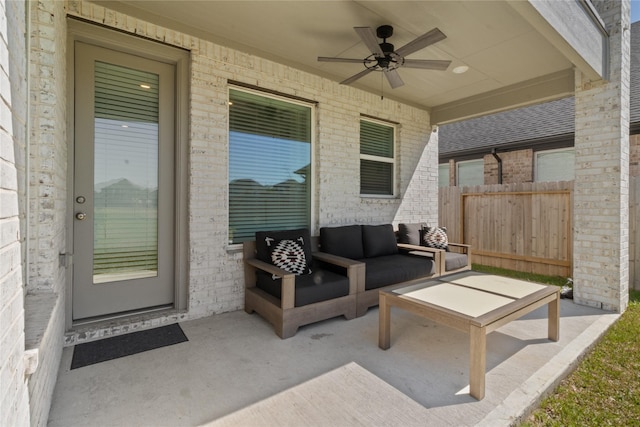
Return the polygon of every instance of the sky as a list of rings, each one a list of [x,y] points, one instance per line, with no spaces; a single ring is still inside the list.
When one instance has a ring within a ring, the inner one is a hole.
[[[631,21],[632,23],[640,20],[640,0],[632,0],[631,3]]]

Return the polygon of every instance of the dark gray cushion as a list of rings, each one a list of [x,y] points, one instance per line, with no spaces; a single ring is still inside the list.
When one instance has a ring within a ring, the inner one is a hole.
[[[320,243],[321,251],[327,253],[352,259],[360,259],[364,257],[364,253],[362,239],[362,229],[360,225],[349,225],[351,226],[323,227],[320,230]]]
[[[308,229],[294,229],[296,230],[272,231],[261,231],[255,233],[256,239],[256,257],[260,260],[277,266],[295,274],[309,274],[312,260],[310,233]]]
[[[364,257],[367,258],[397,254],[398,253],[397,240],[393,228],[391,224],[386,224],[382,225],[362,225],[362,237],[364,253]]]
[[[458,269],[466,266],[468,262],[468,258],[466,254],[463,254],[451,252],[447,252],[445,255],[445,270],[450,271]]]
[[[295,277],[295,298],[294,305],[297,307],[341,297],[345,296],[349,294],[349,281],[347,277],[324,269],[314,263],[311,274],[299,276]],[[261,271],[257,271],[257,287],[279,299],[281,298],[281,278],[274,279],[272,275]]]
[[[414,245],[421,245],[421,230],[427,225],[424,223],[399,223],[398,226],[398,239],[399,243],[411,244]]]
[[[361,260],[366,263],[365,272],[365,286],[366,290],[375,289],[385,286],[432,275],[434,272],[434,264],[431,258],[427,257],[400,254],[368,258]]]

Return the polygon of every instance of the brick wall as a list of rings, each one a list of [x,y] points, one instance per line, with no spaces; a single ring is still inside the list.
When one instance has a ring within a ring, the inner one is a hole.
[[[432,132],[427,112],[349,87],[282,65],[117,13],[90,2],[67,2],[67,12],[98,23],[189,49],[191,53],[189,123],[189,219],[188,313],[180,318],[195,318],[243,308],[243,275],[241,250],[228,246],[227,177],[228,150],[227,125],[229,79],[316,101],[316,121],[317,137],[314,144],[314,211],[313,233],[321,226],[358,223],[374,224],[407,221],[435,222],[437,218],[437,133]],[[359,121],[362,113],[399,124],[397,130],[397,198],[360,198],[359,193]],[[112,333],[115,329],[106,329],[86,335],[95,338]],[[77,343],[78,337],[67,335],[67,344]],[[176,321],[174,316],[159,321]],[[421,196],[409,199],[406,194]]]
[[[20,220],[24,213],[24,205],[20,201],[20,196],[24,196],[24,152],[24,127],[26,99],[25,52],[24,34],[25,24],[24,3],[0,0],[0,51],[0,130],[0,326],[0,409],[0,426],[26,426],[30,424],[28,389],[25,377],[24,351],[25,347],[24,324],[23,256]]]
[[[534,157],[532,149],[521,150],[497,153],[502,162],[502,183],[518,183],[533,182],[534,178],[533,173]],[[498,161],[493,155],[489,154],[484,156],[484,185],[498,184]]]
[[[65,252],[66,243],[67,153],[66,80],[66,27],[64,2],[28,2],[30,8],[30,91],[29,186],[29,214],[25,237],[28,248],[25,308],[25,345],[27,349],[37,349],[39,354],[39,368],[29,379],[29,395],[31,426],[46,426],[53,392],[62,354],[65,316],[66,270],[59,264],[59,253]]]
[[[574,187],[574,298],[578,303],[623,312],[628,302],[629,266],[629,65],[630,58],[629,21],[629,1],[601,0],[592,2],[605,22],[610,38],[610,75],[608,81],[590,82],[580,72],[576,72],[575,108],[576,114],[575,150],[576,165]]]

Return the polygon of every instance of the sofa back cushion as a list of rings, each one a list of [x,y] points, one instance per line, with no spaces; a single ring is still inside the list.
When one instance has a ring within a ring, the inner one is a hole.
[[[323,227],[320,230],[320,245],[321,251],[327,253],[352,259],[360,259],[364,258],[363,242],[362,237],[362,230],[360,225],[349,225],[351,226]]]
[[[275,231],[262,231],[256,232],[256,257],[260,260],[272,264],[289,272],[299,275],[311,273],[311,264],[312,260],[310,231],[307,229],[295,229],[297,230]]]
[[[386,224],[382,225],[362,225],[362,239],[365,258],[369,258],[381,256],[398,254],[397,241],[393,228],[391,224]]]
[[[448,240],[447,231],[446,227],[426,227],[422,229],[421,235],[422,245],[433,248],[449,251],[448,244]]]
[[[400,243],[416,245],[422,245],[421,238],[421,230],[427,225],[424,223],[399,223],[398,226],[398,242]]]

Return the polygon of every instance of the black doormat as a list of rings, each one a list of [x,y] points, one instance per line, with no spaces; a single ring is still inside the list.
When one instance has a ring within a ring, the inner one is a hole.
[[[170,325],[136,332],[87,343],[76,345],[74,349],[71,367],[72,370],[78,368],[155,349],[187,341],[188,339],[178,324]]]

